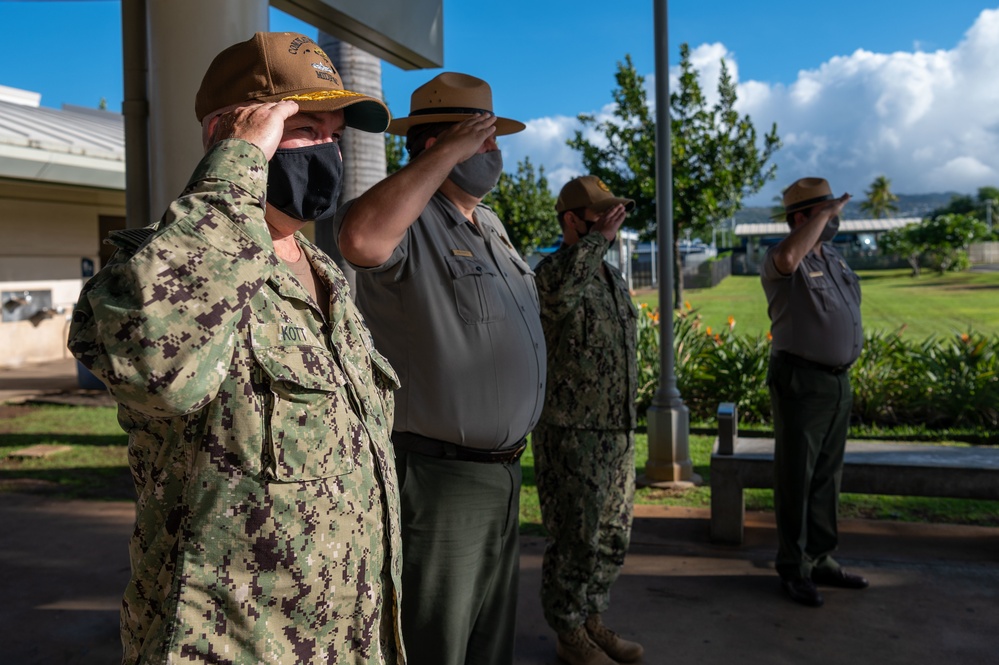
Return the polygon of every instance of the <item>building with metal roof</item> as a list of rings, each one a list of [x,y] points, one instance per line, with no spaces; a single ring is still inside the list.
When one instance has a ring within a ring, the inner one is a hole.
[[[125,226],[125,147],[123,118],[117,113],[69,106],[59,109],[40,107],[40,94],[0,85],[0,232],[3,238],[0,257],[0,366],[11,366],[68,357],[65,345],[69,318],[85,279],[110,257],[111,249],[101,243],[109,231]]]
[[[838,233],[832,242],[849,261],[854,269],[901,267],[905,263],[897,257],[879,255],[877,251],[877,237],[886,232],[921,222],[921,217],[890,218],[841,220]],[[737,274],[758,274],[766,248],[777,243],[790,232],[789,225],[782,221],[745,223],[735,224],[734,235],[741,240],[745,252],[733,258],[733,272]]]
[[[906,217],[904,218],[885,218],[873,219],[841,220],[840,229],[840,234],[853,233],[868,233],[877,234],[921,222],[921,217]],[[734,232],[736,236],[744,238],[751,237],[782,237],[788,234],[790,228],[784,221],[764,223],[748,223],[736,224]]]

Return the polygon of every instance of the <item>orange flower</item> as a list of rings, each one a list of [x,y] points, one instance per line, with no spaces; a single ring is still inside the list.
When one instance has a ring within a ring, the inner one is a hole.
[[[722,345],[724,343],[723,342],[719,334],[715,334],[714,336],[714,340],[718,345]]]
[[[766,334],[766,337],[769,342],[772,342],[773,338],[771,332],[768,330]]]
[[[712,334],[712,328],[709,326],[707,326],[706,329],[706,335],[711,336]]]
[[[733,315],[729,315],[727,320],[730,330],[734,328],[735,324],[735,320]]]
[[[962,333],[960,336],[961,341],[966,344],[970,342],[970,336],[966,333]]]
[[[649,312],[649,316],[655,323],[659,323],[660,314],[658,310],[654,310]]]
[[[689,301],[685,300],[684,303],[684,305],[685,309],[689,311],[692,310],[692,307]]]

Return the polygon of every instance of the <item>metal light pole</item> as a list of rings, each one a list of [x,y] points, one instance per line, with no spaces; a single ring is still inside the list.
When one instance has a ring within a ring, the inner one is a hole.
[[[701,478],[694,473],[689,454],[689,410],[684,404],[676,385],[672,326],[673,312],[674,248],[669,99],[669,76],[667,0],[654,0],[656,104],[656,162],[657,220],[659,244],[660,362],[659,388],[647,413],[648,427],[649,455],[643,483],[658,486],[690,486],[701,482]]]

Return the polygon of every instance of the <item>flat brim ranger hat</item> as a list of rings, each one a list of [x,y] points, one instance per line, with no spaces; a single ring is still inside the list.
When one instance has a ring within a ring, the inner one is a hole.
[[[493,114],[493,106],[491,89],[488,83],[476,77],[460,73],[443,72],[412,92],[410,113],[408,117],[393,119],[387,130],[390,134],[405,136],[410,128],[418,125],[442,122],[460,122],[476,114]],[[524,123],[499,116],[496,121],[496,135],[506,135],[520,132],[526,128]]]

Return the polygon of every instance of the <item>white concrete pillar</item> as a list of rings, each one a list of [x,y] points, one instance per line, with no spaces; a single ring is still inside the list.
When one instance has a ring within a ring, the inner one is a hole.
[[[180,193],[203,154],[200,126],[194,112],[195,96],[205,71],[215,55],[231,44],[248,39],[257,31],[267,31],[268,25],[268,0],[147,0],[149,74],[148,83],[149,119],[150,214],[154,220],[159,218],[165,209]]]

